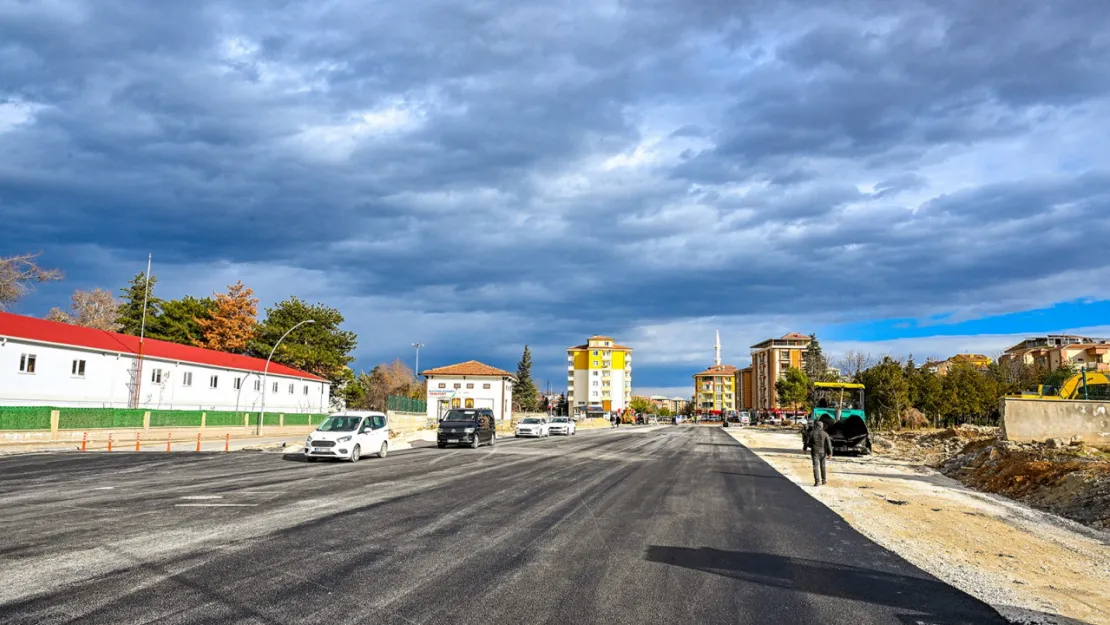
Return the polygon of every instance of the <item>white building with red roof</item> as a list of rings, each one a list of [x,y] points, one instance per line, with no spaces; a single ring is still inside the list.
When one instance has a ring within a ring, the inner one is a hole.
[[[429,419],[438,419],[449,410],[453,408],[487,408],[492,410],[498,420],[512,420],[512,394],[515,377],[510,372],[473,360],[462,363],[426,370],[420,373],[427,379],[427,414]]]
[[[139,385],[138,409],[236,411],[255,412],[261,409],[265,360],[147,338],[142,345],[143,361],[140,379],[135,381],[139,351],[139,337],[8,313],[0,312],[0,405],[128,408],[135,383]],[[266,377],[266,412],[309,413],[328,413],[330,384],[325,378],[271,362]]]

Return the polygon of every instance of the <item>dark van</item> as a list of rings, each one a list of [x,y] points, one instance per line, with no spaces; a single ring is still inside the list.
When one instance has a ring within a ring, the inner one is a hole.
[[[444,448],[448,445],[467,445],[474,448],[487,443],[492,446],[496,437],[496,427],[494,415],[492,410],[483,408],[451,409],[442,417],[438,424],[437,443],[439,448]]]

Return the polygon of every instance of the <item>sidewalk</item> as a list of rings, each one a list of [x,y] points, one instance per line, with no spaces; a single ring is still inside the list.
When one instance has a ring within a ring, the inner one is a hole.
[[[802,453],[800,433],[729,427],[726,432],[828,507],[869,538],[944,581],[988,603],[1013,622],[1034,624],[1075,623],[1068,618],[1095,625],[1110,625],[1110,535],[1001,497],[975,491],[929,468],[880,456],[834,457],[827,463],[829,485],[814,488],[809,456]]]

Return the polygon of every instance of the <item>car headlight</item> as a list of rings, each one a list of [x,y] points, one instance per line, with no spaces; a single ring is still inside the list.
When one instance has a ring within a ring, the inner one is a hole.
[[[345,437],[340,437],[337,441],[338,443],[342,443],[350,441],[352,438],[352,436],[343,436]]]
[[[468,434],[474,433],[476,428],[470,427],[466,428],[465,428],[464,432]]]

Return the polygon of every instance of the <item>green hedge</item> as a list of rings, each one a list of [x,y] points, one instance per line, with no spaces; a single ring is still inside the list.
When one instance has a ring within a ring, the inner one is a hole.
[[[152,410],[150,413],[150,427],[200,427],[202,418],[202,411],[183,411],[161,410]]]
[[[65,430],[107,428],[143,428],[144,410],[102,408],[57,408],[60,412],[59,429]]]
[[[0,430],[50,430],[50,415],[52,408],[48,407],[28,406],[0,406]]]
[[[210,411],[206,413],[206,427],[235,426],[243,427],[244,423],[244,412],[216,411]]]

